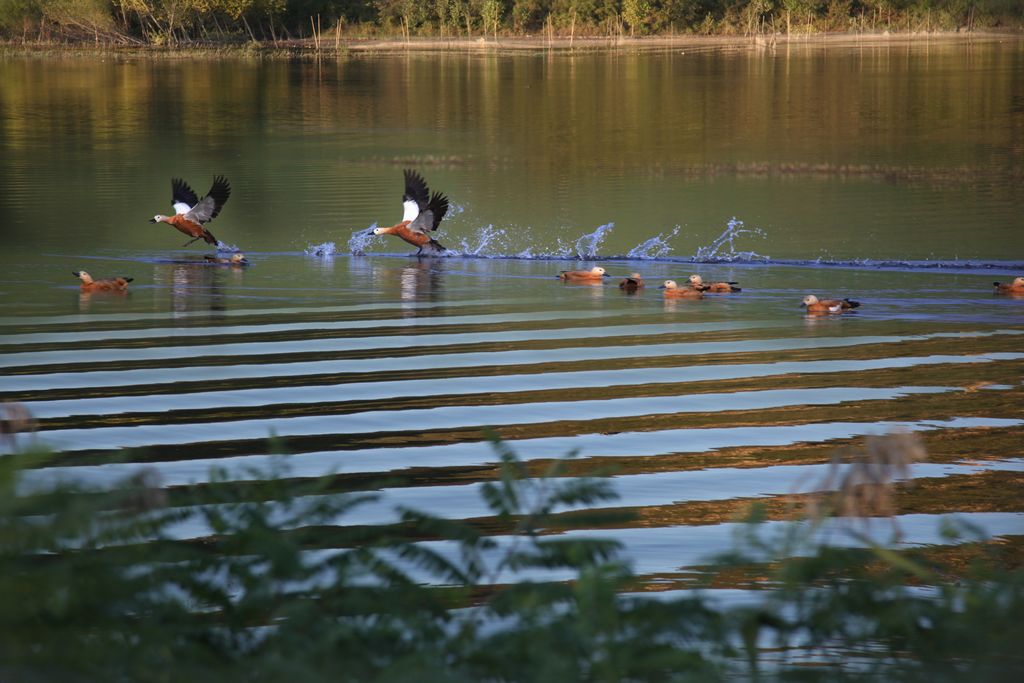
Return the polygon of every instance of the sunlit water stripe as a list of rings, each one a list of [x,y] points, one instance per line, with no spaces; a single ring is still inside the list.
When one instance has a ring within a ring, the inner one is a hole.
[[[764,364],[743,364],[540,373],[512,375],[370,382],[233,390],[229,388],[217,391],[89,398],[48,401],[25,401],[25,405],[36,418],[48,418],[129,413],[155,413],[176,410],[206,410],[286,404],[293,405],[449,395],[498,394],[503,393],[728,380],[740,378],[760,378],[786,374],[845,373],[940,364],[977,363],[1024,359],[1024,353],[993,353],[972,356],[942,355],[855,360],[792,361]]]
[[[574,311],[547,311],[496,313],[475,315],[456,315],[425,317],[275,323],[194,327],[167,327],[124,330],[113,330],[40,333],[0,336],[0,345],[15,344],[59,344],[113,340],[125,338],[170,340],[189,337],[278,333],[282,332],[390,328],[425,327],[447,325],[492,325],[504,323],[518,323],[604,319],[610,317],[606,310],[578,310]],[[780,326],[780,322],[750,321],[741,323],[691,324],[694,332],[722,329],[748,329]],[[636,317],[650,313],[643,310],[615,312],[614,317]]]
[[[919,431],[1021,427],[1024,420],[993,418],[958,417],[947,420],[862,422],[823,422],[792,425],[698,428],[549,437],[505,441],[524,461],[562,458],[572,451],[587,457],[651,457],[679,453],[699,453],[737,447],[774,447],[808,443],[823,443],[896,430]],[[413,468],[477,467],[495,463],[498,458],[489,443],[478,441],[428,446],[383,447],[345,451],[318,451],[285,456],[275,455],[254,455],[146,463],[159,473],[165,486],[209,481],[212,467],[222,469],[227,481],[260,480],[281,464],[286,464],[289,477],[319,477],[337,472],[354,473],[396,473]],[[107,485],[140,470],[139,463],[120,462],[100,465],[52,467],[22,472],[23,481],[32,486],[42,486],[59,478],[68,478],[96,485]]]
[[[829,472],[829,464],[776,466],[753,468],[719,468],[697,471],[644,473],[613,478],[613,487],[620,497],[601,507],[637,507],[777,496],[816,490],[813,484],[824,479]],[[493,515],[481,497],[482,482],[469,484],[391,488],[381,490],[379,500],[360,507],[342,520],[348,524],[389,524],[399,522],[394,512],[398,506],[425,512],[441,518],[464,519]],[[978,473],[983,471],[1024,472],[1024,459],[965,465],[926,463],[914,464],[910,479],[926,478]],[[588,506],[560,507],[555,512],[592,508]]]
[[[474,343],[511,343],[544,340],[559,340],[598,337],[612,337],[674,334],[745,328],[745,323],[721,323],[624,325],[620,326],[473,332],[346,338],[331,338],[304,340],[237,342],[188,346],[159,346],[136,348],[62,350],[14,353],[0,356],[0,367],[18,367],[35,365],[143,361],[209,356],[231,356],[236,357],[275,354],[324,353],[374,349],[380,350]],[[764,341],[718,343],[751,345],[754,351]],[[879,337],[883,341],[902,339],[898,337]],[[816,340],[799,339],[805,344]]]
[[[166,384],[171,376],[174,382],[228,380],[241,378],[391,371],[508,365],[605,360],[642,356],[670,356],[794,350],[836,348],[929,339],[934,336],[880,336],[809,338],[802,337],[726,342],[686,342],[667,344],[589,346],[546,349],[452,353],[441,353],[436,355],[255,364],[245,364],[174,368],[171,375],[164,367],[129,370],[93,370],[74,373],[71,368],[57,366],[50,371],[4,378],[3,391],[34,391],[52,389],[92,388],[144,384]],[[413,337],[414,343],[406,342],[408,346],[419,347],[422,337]],[[395,343],[408,338],[400,337],[390,340]]]
[[[720,400],[732,410],[757,410],[802,405],[835,405],[843,402],[889,400],[916,394],[933,394],[956,390],[952,387],[917,386],[913,387],[859,388],[844,387],[753,391],[687,396],[624,398],[613,401],[590,400],[481,406],[454,406],[396,411],[371,411],[341,415],[239,420],[173,425],[142,425],[42,431],[37,434],[42,445],[57,451],[132,448],[154,445],[196,444],[257,438],[274,433],[282,437],[333,434],[361,434],[411,429],[423,425],[435,430],[510,425],[539,424],[563,421],[590,421],[624,417],[706,411]]]
[[[471,307],[494,307],[536,304],[539,300],[535,298],[476,299],[463,302],[423,302],[415,301],[393,302],[380,302],[334,306],[303,306],[264,308],[236,308],[216,312],[216,318],[249,317],[275,319],[289,315],[320,315],[328,313],[345,313],[378,312],[384,310],[403,311],[407,310],[456,309]],[[143,312],[121,313],[82,313],[66,315],[8,318],[0,318],[0,326],[21,327],[25,325],[52,325],[61,326],[73,324],[95,325],[96,323],[121,322],[129,323],[146,320],[173,322],[188,318],[207,319],[211,317],[211,311],[201,310],[197,311],[180,311],[173,313],[160,312],[150,313]]]
[[[553,513],[588,509],[675,505],[696,502],[768,497],[815,491],[814,483],[820,481],[831,471],[829,464],[814,464],[742,469],[718,469],[701,471],[645,473],[613,478],[613,487],[620,497],[601,506],[580,504],[556,506]],[[401,509],[410,509],[445,519],[468,519],[495,515],[481,496],[483,482],[467,484],[382,489],[377,500],[368,502],[333,520],[323,520],[327,524],[364,525],[394,524],[401,521]],[[1024,459],[967,465],[921,463],[913,465],[909,479],[932,478],[979,473],[985,471],[1024,472]],[[198,538],[216,533],[200,516],[171,526],[167,534],[174,538]],[[283,524],[285,519],[274,511],[286,507],[278,503],[270,503],[271,523]],[[315,504],[322,496],[312,496],[290,503],[289,507]],[[1016,533],[1024,533],[1024,512],[1018,515],[1022,523]],[[608,535],[617,534],[620,530],[607,530]],[[533,502],[528,500],[523,504],[529,506]]]
[[[621,542],[634,572],[640,575],[673,573],[686,568],[705,566],[717,555],[735,549],[737,541],[750,527],[740,522],[703,526],[648,527],[568,531],[559,536],[566,539],[607,539]],[[901,542],[893,544],[894,527],[888,519],[877,520],[875,524],[858,526],[859,536],[850,535],[849,520],[828,519],[814,530],[808,529],[808,539],[838,547],[862,547],[868,540],[879,545],[904,548],[931,545],[947,546],[974,540],[971,535],[958,540],[949,537],[945,530],[961,523],[969,524],[991,537],[1024,534],[1024,513],[1002,512],[974,512],[970,513],[899,515],[895,520],[902,534]],[[519,579],[564,581],[576,578],[575,573],[559,570],[530,570],[523,572],[486,572],[483,583],[507,583]],[[779,539],[792,530],[793,521],[771,521],[758,524],[761,539]],[[497,546],[483,553],[485,564],[493,568],[515,540],[509,536],[490,537]],[[443,541],[423,541],[421,545],[455,562],[460,561],[459,548],[454,543]],[[437,583],[437,578],[425,573],[422,568],[406,565],[415,580]],[[310,551],[310,557],[329,557],[339,552],[334,550]],[[777,548],[785,547],[780,543],[768,545]]]

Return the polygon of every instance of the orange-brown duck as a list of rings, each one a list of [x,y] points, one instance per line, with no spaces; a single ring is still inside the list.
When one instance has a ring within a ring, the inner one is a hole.
[[[449,209],[449,200],[443,193],[435,192],[431,196],[425,180],[418,172],[411,170],[404,170],[405,190],[403,197],[403,207],[404,211],[402,221],[392,227],[378,227],[373,230],[373,235],[394,235],[414,246],[418,247],[417,255],[440,254],[447,250],[428,234],[436,230]]]
[[[88,272],[84,271],[72,271],[72,273],[81,280],[80,291],[87,292],[116,291],[123,291],[127,290],[129,282],[134,280],[130,277],[119,277],[107,279],[94,280]]]
[[[217,216],[230,196],[231,190],[227,180],[222,176],[215,176],[211,187],[206,196],[199,200],[196,194],[184,180],[176,178],[172,179],[172,207],[175,211],[175,215],[167,216],[158,214],[151,219],[151,223],[166,223],[192,238],[182,246],[187,246],[202,238],[206,243],[216,245],[218,241],[204,225]]]
[[[801,306],[805,307],[808,314],[818,315],[842,313],[852,310],[860,306],[860,302],[847,299],[826,299],[820,300],[814,295],[806,295],[802,301]]]

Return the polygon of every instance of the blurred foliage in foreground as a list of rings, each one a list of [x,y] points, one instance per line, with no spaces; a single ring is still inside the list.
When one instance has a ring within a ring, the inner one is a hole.
[[[129,44],[172,45],[242,41],[284,41],[318,36],[329,42],[336,37],[417,36],[472,39],[487,35],[610,36],[661,34],[699,34],[750,35],[768,33],[926,31],[1008,27],[1019,29],[1024,18],[1024,4],[1016,0],[425,0],[0,0],[0,36],[28,41],[76,41]]]
[[[331,493],[322,482],[297,490],[285,467],[264,473],[256,488],[231,486],[223,472],[172,505],[150,470],[107,491],[65,485],[30,492],[17,482],[24,468],[42,465],[43,454],[8,455],[0,459],[0,678],[7,680],[83,681],[279,680],[314,681],[539,681],[718,680],[736,675],[752,680],[1018,681],[1024,670],[1024,575],[984,562],[951,581],[923,562],[860,538],[859,549],[815,544],[815,527],[840,506],[826,500],[817,509],[818,521],[787,524],[780,537],[752,517],[733,554],[708,568],[710,580],[734,571],[753,571],[762,590],[747,593],[740,606],[724,606],[713,594],[629,594],[632,578],[618,544],[592,535],[552,533],[558,508],[589,506],[615,498],[609,479],[566,477],[560,461],[543,477],[533,478],[507,446],[497,442],[502,477],[482,487],[483,499],[512,535],[486,536],[473,527],[402,509],[400,527],[343,526],[346,514],[373,499],[371,493]],[[881,476],[877,461],[852,470],[836,490],[891,485],[893,469]],[[314,549],[310,531],[330,529],[330,543]],[[176,536],[202,536],[202,541],[172,540]]]

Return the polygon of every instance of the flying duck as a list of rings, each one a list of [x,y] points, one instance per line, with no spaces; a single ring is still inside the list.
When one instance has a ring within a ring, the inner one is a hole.
[[[424,254],[424,248],[429,246],[428,253],[434,254],[444,252],[445,248],[429,236],[429,232],[435,231],[446,214],[449,206],[449,200],[443,193],[435,192],[431,196],[425,180],[419,173],[413,170],[404,170],[405,184],[405,191],[403,195],[403,217],[401,222],[391,227],[378,227],[373,230],[374,235],[394,235],[418,248],[417,255]]]
[[[849,300],[851,299],[828,299],[820,300],[814,295],[806,295],[802,301],[801,306],[806,308],[807,314],[827,314],[842,313],[860,306],[860,302]]]
[[[249,265],[249,262],[243,253],[234,253],[228,258],[207,255],[203,257],[205,261],[212,264],[223,265],[242,266]]]
[[[94,280],[88,272],[84,271],[72,271],[72,273],[81,280],[80,291],[87,292],[116,291],[126,291],[129,283],[134,279],[130,277],[121,277],[99,280]]]
[[[171,225],[181,232],[192,238],[182,246],[187,246],[202,238],[206,243],[216,245],[218,240],[203,226],[217,216],[230,196],[231,189],[225,177],[215,176],[211,187],[206,196],[199,200],[196,194],[184,180],[177,178],[172,179],[172,207],[176,214],[171,216],[156,215],[149,222],[154,223],[163,222]]]
[[[739,283],[733,282],[716,282],[704,283],[702,277],[696,273],[688,277],[690,285],[693,289],[704,292],[719,293],[723,293],[738,292],[742,291],[740,287],[736,286]]]
[[[567,282],[601,282],[607,275],[605,269],[596,265],[588,271],[560,271],[558,278]]]
[[[995,294],[1024,294],[1024,277],[1017,277],[1009,283],[993,282]]]
[[[659,288],[665,291],[663,293],[665,298],[703,299],[703,292],[689,287],[682,288],[678,286],[676,282],[672,280],[666,280]]]
[[[634,293],[645,286],[642,277],[639,273],[634,273],[619,282],[619,288],[627,293]]]

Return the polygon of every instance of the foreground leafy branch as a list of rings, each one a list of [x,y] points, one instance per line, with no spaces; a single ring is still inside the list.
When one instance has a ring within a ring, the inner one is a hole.
[[[402,523],[430,541],[411,541],[392,527],[345,526],[345,519],[377,497],[371,493],[334,493],[326,480],[299,485],[288,478],[287,461],[262,475],[257,487],[233,488],[224,472],[214,472],[213,486],[195,487],[187,499],[175,495],[174,508],[150,471],[102,492],[63,482],[46,491],[27,491],[18,482],[23,468],[43,465],[45,453],[0,458],[0,671],[5,679],[62,681],[295,680],[539,681],[720,680],[735,673],[761,680],[1018,680],[1024,666],[1018,644],[1024,636],[1024,575],[985,561],[954,582],[929,562],[875,544],[864,534],[856,548],[820,544],[821,525],[834,522],[835,505],[821,504],[815,521],[787,525],[780,536],[752,517],[733,554],[706,568],[709,581],[739,570],[762,575],[752,599],[733,606],[717,601],[715,591],[655,596],[628,592],[637,585],[618,542],[556,533],[555,517],[560,510],[604,503],[615,498],[609,479],[567,477],[562,460],[535,478],[507,445],[496,442],[501,476],[481,489],[492,514],[515,532],[491,537],[471,525],[400,509]],[[312,549],[295,529],[335,528],[329,549]],[[891,487],[891,476],[874,483]]]

